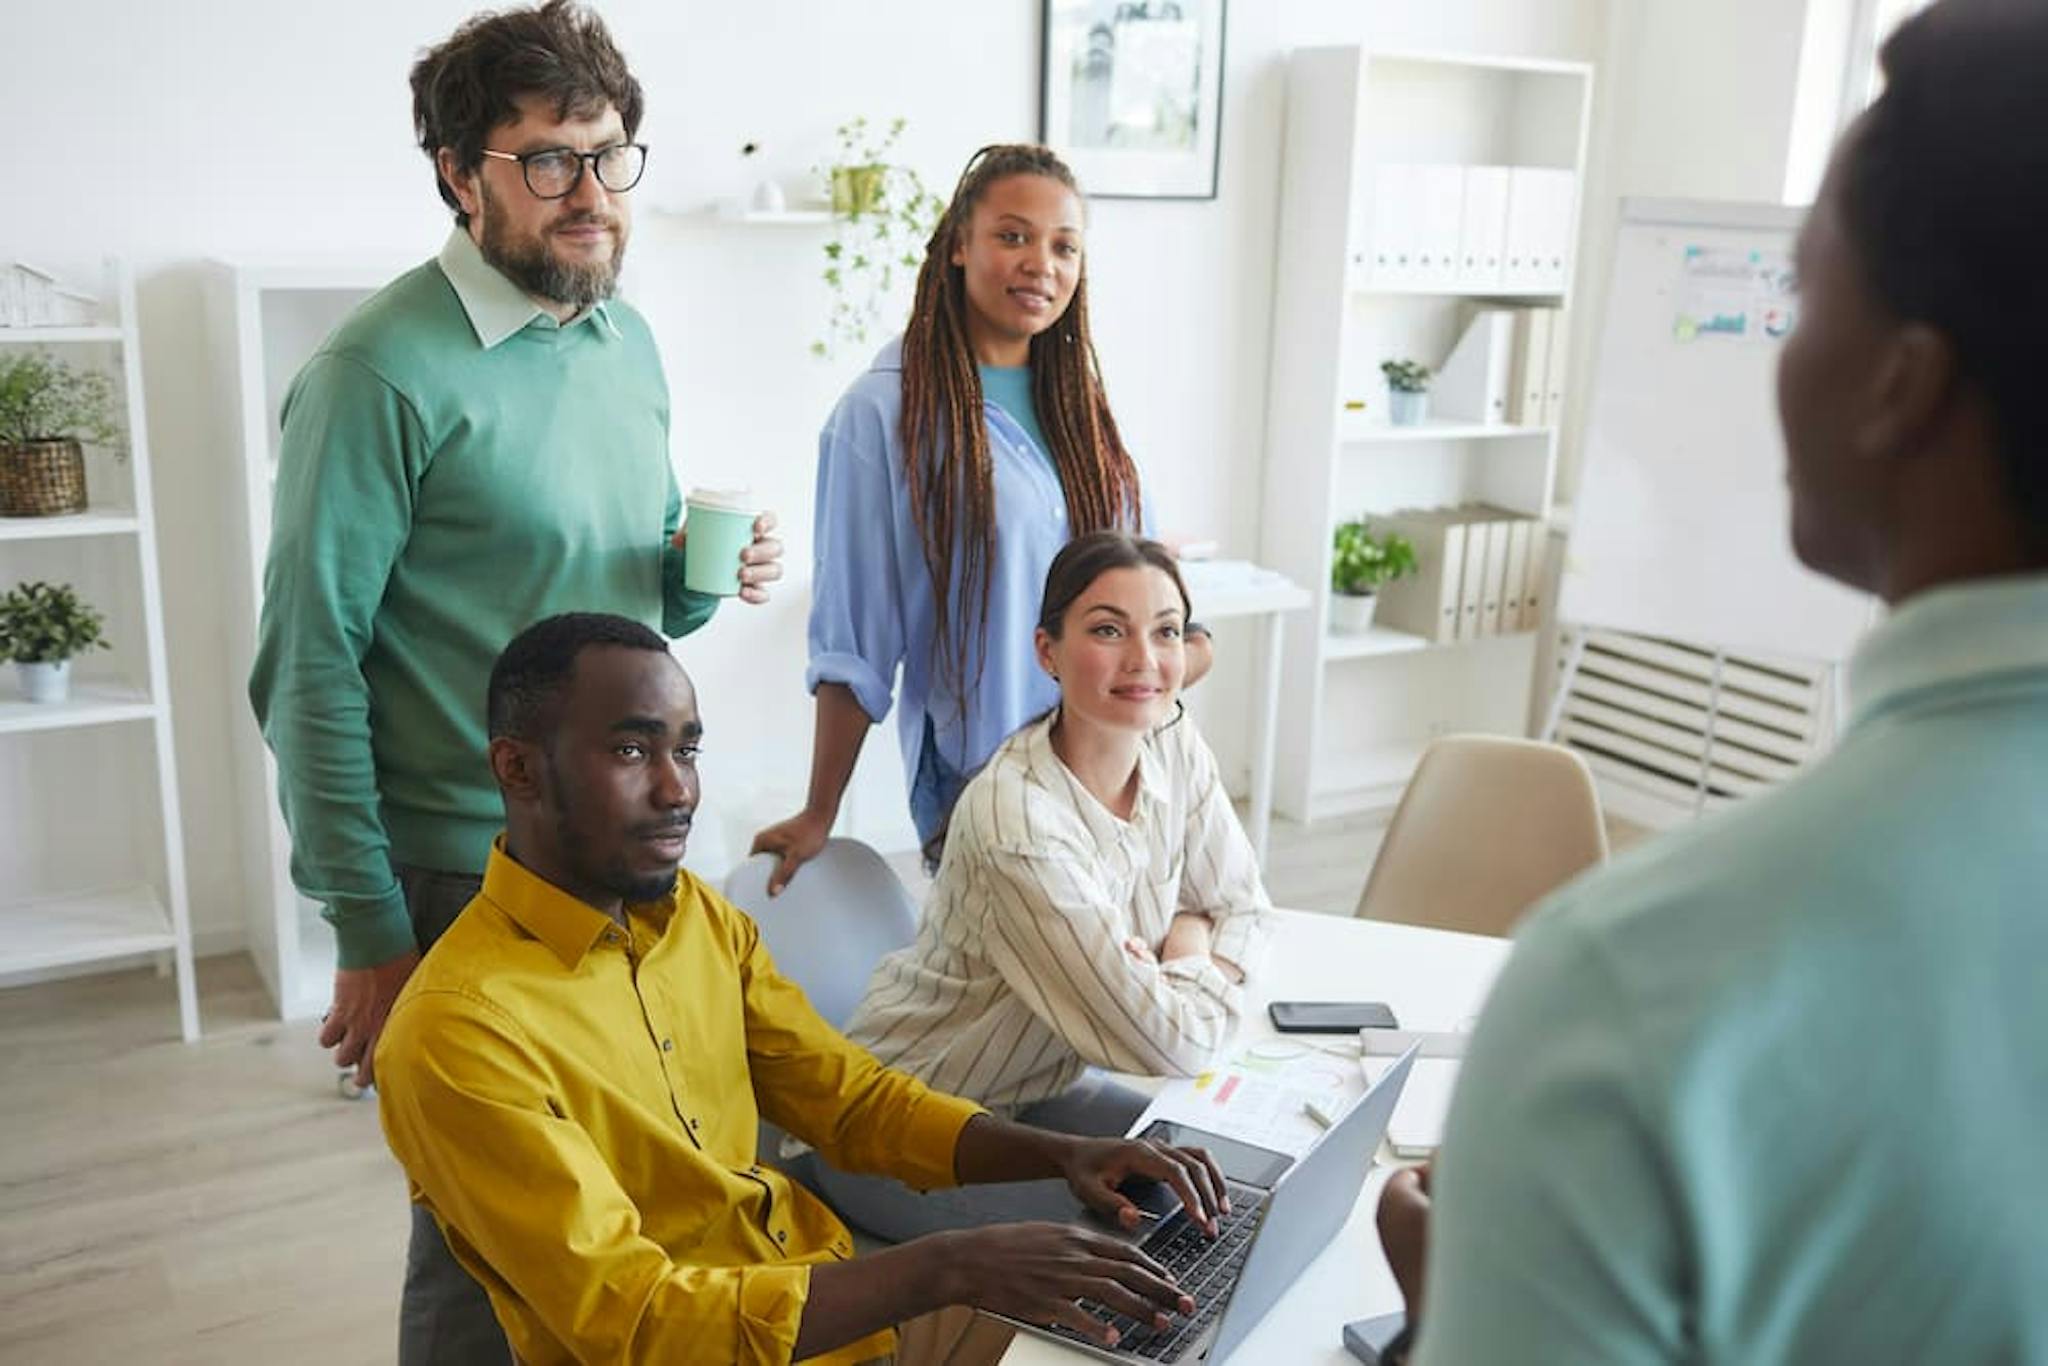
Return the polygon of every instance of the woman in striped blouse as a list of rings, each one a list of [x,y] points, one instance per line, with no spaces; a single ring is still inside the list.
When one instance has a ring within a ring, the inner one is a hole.
[[[1267,899],[1252,850],[1223,789],[1212,754],[1179,702],[1189,601],[1171,553],[1156,542],[1108,530],[1074,539],[1050,566],[1035,635],[1037,660],[1059,685],[1059,705],[1009,738],[962,792],[916,942],[882,961],[846,1032],[886,1064],[1030,1123],[1074,1132],[1123,1133],[1145,1099],[1091,1070],[1187,1076],[1210,1064],[1231,1036],[1263,941]],[[854,1222],[892,1239],[999,1219],[1055,1215],[1070,1202],[1061,1191],[983,1187],[918,1195],[897,1184],[817,1169],[819,1187]]]

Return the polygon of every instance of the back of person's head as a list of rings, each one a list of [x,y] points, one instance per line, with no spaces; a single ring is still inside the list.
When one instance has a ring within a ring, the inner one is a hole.
[[[536,8],[479,14],[462,24],[445,42],[421,55],[411,72],[416,137],[431,162],[442,148],[450,149],[460,172],[476,171],[490,130],[519,118],[518,100],[537,99],[552,105],[556,120],[599,117],[607,105],[617,108],[627,140],[635,136],[644,111],[643,93],[600,18],[570,0],[548,0]],[[460,225],[467,226],[468,216],[437,170],[436,188]]]
[[[509,643],[494,662],[487,688],[487,732],[490,739],[511,738],[546,745],[560,722],[561,706],[582,651],[593,646],[618,646],[668,654],[668,643],[659,633],[634,620],[607,613],[572,612],[548,617],[525,629]]]
[[[2048,407],[2041,393],[2048,366],[2048,271],[2042,267],[2048,241],[2048,4],[2040,0],[1942,0],[1903,24],[1882,52],[1886,89],[1857,126],[1838,168],[1843,221],[1874,295],[1902,320],[1927,324],[1951,339],[1961,380],[1978,388],[1991,413],[2016,512],[2037,543],[2048,548]]]
[[[1111,529],[1074,537],[1058,554],[1047,572],[1037,626],[1054,639],[1061,639],[1065,616],[1074,603],[1103,573],[1118,569],[1152,567],[1167,575],[1181,598],[1183,623],[1192,616],[1191,602],[1174,554],[1159,541]]]
[[[1082,197],[1072,170],[1046,146],[1021,143],[984,146],[970,158],[927,244],[902,345],[902,396],[899,431],[909,499],[933,587],[941,672],[971,695],[964,662],[972,655],[964,627],[978,629],[986,622],[995,531],[994,483],[976,354],[970,341],[965,271],[953,258],[991,186],[1019,174],[1044,177]],[[1077,532],[1138,524],[1140,501],[1138,473],[1111,414],[1089,328],[1086,252],[1083,248],[1073,295],[1064,313],[1029,340],[1028,354],[1034,408],[1062,488],[1070,528]],[[969,609],[969,621],[952,620],[956,601]]]

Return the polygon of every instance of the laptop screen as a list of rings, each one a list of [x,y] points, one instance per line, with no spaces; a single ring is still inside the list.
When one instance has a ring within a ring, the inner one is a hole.
[[[1176,1146],[1203,1148],[1208,1152],[1227,1179],[1269,1191],[1295,1160],[1290,1156],[1246,1143],[1172,1120],[1157,1119],[1136,1136]]]

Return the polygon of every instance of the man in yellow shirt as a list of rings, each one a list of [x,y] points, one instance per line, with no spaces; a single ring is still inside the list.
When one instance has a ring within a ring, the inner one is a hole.
[[[1212,1229],[1223,1181],[1203,1154],[1124,1140],[1083,1139],[1014,1125],[881,1066],[826,1025],[773,965],[752,921],[679,865],[699,791],[696,760],[703,733],[691,684],[660,635],[619,616],[568,613],[529,627],[498,658],[488,688],[489,757],[506,806],[507,830],[491,853],[481,890],[405,985],[376,1050],[381,1115],[388,1141],[457,1257],[483,1286],[521,1362],[781,1362],[803,1357],[856,1362],[891,1350],[890,1326],[959,1303],[1076,1328],[1108,1341],[1109,1328],[1076,1306],[1083,1297],[1159,1326],[1194,1307],[1156,1264],[1117,1238],[1059,1224],[1015,1224],[936,1235],[855,1260],[849,1233],[818,1199],[756,1158],[757,1124],[765,1116],[844,1169],[887,1173],[917,1187],[1063,1177],[1088,1205],[1127,1228],[1140,1214],[1115,1188],[1129,1176],[1166,1180]]]

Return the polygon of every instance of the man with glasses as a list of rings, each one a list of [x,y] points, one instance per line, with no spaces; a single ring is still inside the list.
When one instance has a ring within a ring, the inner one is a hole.
[[[438,257],[398,278],[348,318],[297,376],[285,400],[274,523],[251,700],[276,759],[298,890],[321,904],[336,933],[339,968],[320,1042],[368,1085],[373,1047],[393,1000],[419,959],[476,893],[502,813],[485,754],[485,687],[498,649],[531,622],[566,609],[610,610],[679,637],[707,622],[717,600],[682,587],[681,502],[668,457],[668,393],[652,337],[640,314],[612,297],[630,229],[630,193],[644,168],[641,89],[599,19],[564,0],[476,17],[419,60],[411,73],[416,131],[456,225]],[[416,1209],[402,1314],[400,1362],[505,1362],[509,1352],[482,1290],[454,1261],[432,1219]],[[781,569],[770,516],[742,556],[742,598],[760,603]]]

